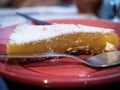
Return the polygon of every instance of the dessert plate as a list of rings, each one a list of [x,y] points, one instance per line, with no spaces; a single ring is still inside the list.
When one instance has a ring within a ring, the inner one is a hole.
[[[60,58],[58,59],[53,59],[41,62],[35,62],[28,64],[24,64],[20,65],[18,64],[14,65],[10,64],[3,64],[1,61],[0,66],[0,74],[4,77],[11,80],[22,83],[32,85],[43,87],[54,88],[64,88],[81,87],[85,87],[101,85],[107,84],[115,82],[120,81],[120,66],[111,67],[107,68],[94,68],[87,66],[80,62],[74,59],[68,58]],[[103,27],[107,28],[111,28],[115,29],[115,31],[119,36],[120,38],[120,31],[119,33],[120,28],[120,24],[108,21],[96,19],[95,20],[79,19],[65,19],[61,20],[51,20],[47,22],[56,23],[66,23],[83,24],[87,25]],[[5,53],[6,51],[6,44],[9,36],[11,32],[15,27],[17,25],[13,25],[15,26],[12,26],[0,29],[0,53]],[[84,55],[83,58],[87,58],[89,56]],[[34,24],[30,22],[29,22],[29,24]]]

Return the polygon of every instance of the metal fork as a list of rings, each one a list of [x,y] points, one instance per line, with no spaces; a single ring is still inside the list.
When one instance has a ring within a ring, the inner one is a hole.
[[[51,52],[41,53],[35,54],[31,54],[17,55],[12,55],[0,54],[0,58],[34,58],[49,57],[67,57],[75,59],[81,61],[83,63],[92,67],[108,67],[120,64],[120,51],[112,51],[114,52],[110,52],[97,55],[84,59],[76,56],[63,53]]]
[[[73,58],[82,62],[90,66],[95,67],[107,67],[116,65],[120,64],[120,51],[112,51],[114,52],[110,52],[97,55],[91,57],[86,59],[84,59],[71,55],[63,53],[51,52],[36,54],[32,54],[18,55],[12,55],[0,54],[0,58],[29,58],[27,57],[32,58],[39,57],[37,58],[44,57],[66,57]],[[36,23],[38,24],[45,25],[50,25],[53,23],[50,23],[43,21],[35,19],[25,14],[21,13],[15,13],[17,14]]]
[[[40,20],[35,19],[25,14],[17,12],[16,14],[21,16],[29,20],[32,20],[30,21],[37,23],[35,24],[46,25],[51,25],[53,23],[50,23]]]

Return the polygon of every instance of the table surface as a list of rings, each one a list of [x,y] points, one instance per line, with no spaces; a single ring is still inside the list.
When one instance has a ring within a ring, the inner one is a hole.
[[[73,6],[48,6],[44,7],[46,6],[35,7],[17,8],[19,9],[15,8],[0,8],[0,25],[1,25],[0,27],[2,28],[8,26],[17,24],[22,23],[28,21],[28,20],[18,15],[16,15],[16,12],[18,12],[26,14],[36,19],[40,20],[44,20],[59,19],[67,19],[72,18],[74,19],[79,18],[83,18],[96,19],[97,17],[93,14],[84,14],[78,13],[76,6],[72,5]],[[17,19],[17,23],[16,21]]]
[[[13,25],[21,23],[28,21],[29,20],[27,20],[20,16],[16,15],[16,12],[20,12],[25,13],[37,19],[43,20],[60,19],[77,18],[83,18],[96,19],[97,17],[95,15],[91,14],[82,14],[78,13],[77,8],[74,6],[70,6],[66,7],[62,6],[51,6],[47,7],[41,6],[43,7],[37,7],[27,8],[29,7],[23,8],[18,8],[20,9],[12,8],[1,8],[0,11],[0,23],[1,27],[0,28],[2,28]],[[27,89],[28,90],[37,90],[44,89],[42,90],[46,89],[46,88],[34,86],[24,84],[9,80],[5,78],[3,78],[9,90],[19,90],[17,89],[23,90]],[[120,89],[120,82],[115,82],[117,83],[113,83],[106,85],[102,86],[92,87],[83,88],[82,90],[87,90],[91,89],[94,90],[98,89],[102,90],[115,89],[113,90],[118,89]],[[49,89],[53,90],[50,88],[49,88]],[[17,23],[16,21],[17,18]],[[77,89],[79,89],[78,87]]]
[[[33,86],[29,85],[16,82],[8,80],[8,79],[3,78],[6,83],[7,87],[8,85],[9,90],[41,90],[39,89],[45,90],[46,88],[41,87]],[[83,90],[119,90],[120,88],[120,81],[118,82],[117,82],[105,85],[99,86],[95,87],[97,86],[93,87],[89,87],[79,88],[75,87],[77,88],[70,88],[70,90],[74,90],[72,89],[78,90],[82,89]],[[53,90],[57,90],[60,88],[47,88],[48,89]],[[62,88],[62,90],[64,90],[64,88]],[[61,90],[61,89],[60,89],[60,90]]]

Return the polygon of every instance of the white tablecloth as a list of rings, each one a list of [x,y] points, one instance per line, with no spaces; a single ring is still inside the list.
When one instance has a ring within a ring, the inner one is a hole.
[[[2,28],[8,26],[17,24],[22,23],[28,20],[20,16],[16,15],[16,12],[19,12],[27,14],[34,18],[38,19],[39,20],[43,20],[58,19],[62,19],[77,18],[86,18],[93,19],[98,18],[95,15],[91,14],[82,14],[78,13],[77,9],[75,5],[70,5],[72,6],[46,6],[32,7],[16,8],[0,8],[0,23],[1,27],[0,28]]]

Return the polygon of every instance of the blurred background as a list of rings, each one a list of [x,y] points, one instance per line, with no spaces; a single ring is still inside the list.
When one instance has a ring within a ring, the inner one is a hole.
[[[25,22],[28,20],[16,14],[16,12],[18,12],[23,13],[32,17],[39,20],[64,19],[99,19],[108,20],[114,22],[120,23],[120,0],[0,0],[0,28],[2,28],[13,25]],[[2,87],[1,88],[0,86],[0,90],[8,90],[6,89],[1,89]],[[11,83],[8,83],[8,86],[11,86]],[[1,83],[0,81],[0,85],[5,86]],[[12,85],[13,87],[13,84]]]
[[[0,0],[0,17],[3,17],[1,18],[0,19],[0,23],[1,27],[5,27],[11,25],[27,21],[25,19],[17,15],[16,16],[16,12],[19,12],[27,14],[33,17],[34,18],[42,20],[56,19],[73,18],[81,18],[98,19],[102,19],[109,20],[120,23],[120,0]],[[16,19],[18,20],[16,23]],[[10,22],[7,22],[8,21]]]

